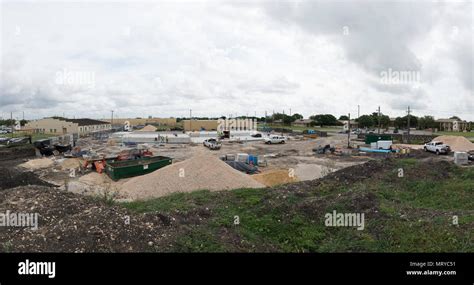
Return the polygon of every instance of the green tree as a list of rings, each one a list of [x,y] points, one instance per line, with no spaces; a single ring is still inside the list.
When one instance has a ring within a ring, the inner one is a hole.
[[[293,119],[293,121],[300,120],[298,119],[303,119],[303,116],[300,114],[296,113],[291,116]]]
[[[316,124],[322,126],[320,127],[327,126],[333,126],[340,125],[340,123],[336,118],[336,117],[330,114],[322,114],[318,115],[314,115],[310,117],[311,120],[315,122],[316,122]]]
[[[339,118],[339,120],[349,120],[349,117],[346,115],[341,115]]]
[[[375,124],[373,117],[374,116],[368,115],[363,115],[359,117],[358,120],[357,119],[360,128],[369,128],[374,126]]]
[[[418,129],[422,129],[420,130],[431,128],[436,128],[437,126],[433,116],[423,116],[418,119],[418,126],[417,124]]]

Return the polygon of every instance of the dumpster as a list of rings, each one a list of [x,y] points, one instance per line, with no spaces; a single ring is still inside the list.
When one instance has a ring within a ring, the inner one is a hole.
[[[110,162],[106,162],[105,172],[106,172],[112,180],[116,181],[123,178],[132,177],[147,174],[172,163],[172,158],[163,156],[155,156],[153,157],[144,157],[139,159],[131,160],[120,161]]]
[[[392,140],[392,136],[391,135],[381,134],[367,134],[365,137],[365,144],[366,144],[370,145],[371,143],[380,141],[381,140],[387,141]]]

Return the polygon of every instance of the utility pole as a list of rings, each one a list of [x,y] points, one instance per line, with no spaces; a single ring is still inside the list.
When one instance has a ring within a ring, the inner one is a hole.
[[[290,109],[289,112],[290,110],[289,116],[293,115],[292,114],[292,112],[290,111],[292,111],[290,107]]]
[[[192,131],[192,109],[190,109],[190,131]]]
[[[408,106],[407,113],[407,143],[410,143],[410,112],[411,114],[410,106]]]
[[[379,105],[377,112],[378,110],[378,134],[380,134],[380,129],[381,125],[380,122],[381,124],[380,117],[381,114],[380,107]]]
[[[113,126],[114,112],[114,110],[111,110],[111,126]]]
[[[14,135],[14,124],[12,112],[11,113],[10,121],[11,123],[11,136],[13,139]]]
[[[358,114],[357,119],[359,119],[360,115],[360,105],[358,105]]]
[[[350,142],[351,126],[351,121],[350,112],[348,115],[348,148],[350,148]]]

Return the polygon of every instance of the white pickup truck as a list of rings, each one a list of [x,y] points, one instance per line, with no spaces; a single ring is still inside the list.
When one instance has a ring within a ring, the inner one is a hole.
[[[271,135],[273,136],[266,137],[264,138],[264,142],[267,144],[278,144],[276,143],[284,144],[286,142],[286,138],[283,136],[279,136]]]
[[[448,154],[450,151],[450,147],[442,142],[438,141],[431,141],[433,142],[426,143],[424,146],[424,150],[427,151],[433,152],[439,155],[440,154]]]
[[[217,140],[212,138],[210,139],[206,139],[203,143],[204,146],[207,147],[212,150],[217,150],[221,148],[221,142]]]

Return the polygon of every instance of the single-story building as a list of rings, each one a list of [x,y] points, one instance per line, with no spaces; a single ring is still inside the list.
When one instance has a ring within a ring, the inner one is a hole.
[[[107,122],[91,119],[84,118],[82,119],[53,118],[52,118],[46,118],[42,119],[28,122],[25,126],[25,128],[30,129],[34,129],[34,133],[51,134],[58,134],[58,135],[75,133],[82,134],[86,134],[95,132],[106,131],[111,130],[111,124]]]
[[[471,128],[471,126],[469,122],[456,119],[439,119],[435,122],[439,124],[439,131],[448,131],[461,132],[472,129]]]

